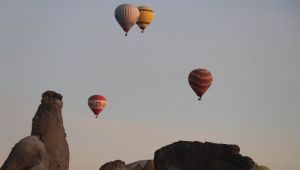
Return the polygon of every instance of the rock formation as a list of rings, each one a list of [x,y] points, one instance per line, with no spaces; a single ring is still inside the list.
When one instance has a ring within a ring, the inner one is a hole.
[[[13,148],[8,158],[5,162],[3,166],[2,165],[1,170],[18,170],[29,169],[44,170],[47,163],[47,158],[45,146],[36,136],[28,136],[23,139],[16,144]]]
[[[126,170],[139,170],[139,169],[143,170],[144,167],[147,162],[147,160],[139,160],[141,161],[137,161],[132,163],[126,164]]]
[[[146,164],[145,165],[143,170],[155,170],[154,165],[154,161],[152,160],[148,160]]]
[[[49,163],[49,170],[67,170],[69,165],[69,150],[68,145],[66,139],[66,134],[64,129],[62,115],[61,111],[63,104],[62,99],[62,95],[59,94],[52,91],[46,91],[42,96],[41,104],[38,109],[33,119],[32,124],[32,128],[31,135],[38,136],[45,145],[47,152]]]
[[[259,168],[251,158],[241,155],[239,146],[235,145],[219,144],[207,142],[203,143],[195,141],[196,142],[180,141],[167,146],[163,147],[155,152],[154,160],[144,160],[131,163],[125,166],[124,162],[119,160],[106,163],[99,170],[259,170]]]
[[[126,163],[120,160],[114,160],[116,161],[112,161],[107,163],[102,166],[101,166],[99,170],[126,170],[125,164]]]
[[[154,161],[152,160],[143,160],[135,162],[125,165],[125,162],[124,162],[120,160],[115,160],[117,161],[112,161],[104,164],[99,170],[154,170]]]
[[[48,91],[43,93],[41,103],[32,121],[32,127],[31,136],[26,137],[17,143],[13,148],[7,159],[1,168],[1,170],[68,170],[69,166],[69,150],[66,138],[61,111],[63,104],[61,95],[52,91]]]
[[[238,146],[236,145],[216,144],[207,142],[203,143],[199,142],[194,142],[180,141],[164,147],[156,151],[154,159],[155,170],[218,170],[250,170],[257,169],[257,166],[251,158],[242,156],[239,152],[240,150]]]
[[[143,170],[143,167],[140,165],[135,166],[134,168],[128,169],[126,170]]]
[[[32,121],[32,127],[31,136],[26,137],[19,141],[12,149],[7,159],[2,166],[0,170],[68,170],[69,166],[69,150],[65,132],[61,110],[63,105],[62,99],[62,95],[52,91],[43,92],[41,103]],[[186,170],[250,170],[269,169],[264,166],[258,167],[251,158],[243,156],[239,153],[241,149],[236,145],[218,144],[206,142],[205,143],[197,142],[179,141],[161,148],[155,152],[154,160],[144,160],[125,165],[125,162],[118,160],[106,163],[99,170]]]

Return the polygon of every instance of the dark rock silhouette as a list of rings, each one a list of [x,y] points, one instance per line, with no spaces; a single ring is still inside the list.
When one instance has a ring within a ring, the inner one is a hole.
[[[116,160],[114,161],[113,161],[106,163],[102,166],[101,166],[99,170],[126,170],[125,164],[126,163],[120,160]]]
[[[120,160],[115,160],[117,161],[113,161],[103,164],[99,170],[154,170],[154,161],[152,160],[144,160],[138,161],[125,165],[125,162],[124,162]]]
[[[131,163],[125,166],[124,162],[119,160],[106,163],[99,170],[259,170],[259,168],[255,162],[251,158],[241,155],[239,146],[235,145],[221,144],[206,142],[205,143],[199,142],[179,141],[172,144],[166,146],[156,151],[154,156],[154,160],[144,160]]]
[[[126,170],[143,170],[144,169],[141,165],[137,165],[136,167],[129,169]]]
[[[195,142],[179,141],[167,146],[163,147],[155,152],[154,162],[155,170],[253,170],[258,168],[251,158],[242,156],[239,152],[240,150],[238,146],[236,145],[216,144],[207,142],[203,143],[199,142]]]
[[[63,104],[61,95],[53,91],[48,91],[43,93],[41,103],[32,121],[32,129],[31,136],[26,137],[17,143],[13,148],[7,159],[1,168],[1,170],[67,170],[69,167],[69,150],[65,132],[63,122],[61,111]]]

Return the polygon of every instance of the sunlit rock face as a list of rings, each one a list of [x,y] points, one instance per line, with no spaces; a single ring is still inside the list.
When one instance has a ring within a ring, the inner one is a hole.
[[[218,144],[206,142],[205,143],[197,142],[179,141],[167,146],[163,147],[155,152],[154,162],[155,170],[218,170],[252,170],[257,167],[253,160],[249,157],[245,157],[239,154],[240,148],[236,145]]]
[[[61,110],[63,105],[62,99],[62,95],[59,94],[53,91],[46,91],[42,96],[41,104],[40,104],[36,113],[32,121],[32,127],[31,136],[26,137],[19,141],[13,148],[7,159],[1,168],[1,170],[68,170],[69,166],[69,149],[63,124],[62,114]]]

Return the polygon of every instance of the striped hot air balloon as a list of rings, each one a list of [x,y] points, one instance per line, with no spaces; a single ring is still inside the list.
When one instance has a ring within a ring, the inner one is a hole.
[[[213,78],[211,73],[209,71],[205,69],[199,68],[200,69],[196,69],[189,73],[188,80],[191,87],[196,94],[199,98],[198,100],[201,100],[202,95],[206,92],[211,85],[212,83]]]
[[[128,32],[131,28],[137,21],[139,17],[139,11],[137,7],[135,5],[131,4],[122,4],[117,7],[115,11],[115,17],[117,21],[125,32],[126,32],[125,36],[127,36]]]
[[[90,108],[96,116],[96,118],[97,118],[101,111],[105,108],[106,104],[106,100],[104,96],[98,95],[94,95],[90,96],[88,100],[88,104]]]
[[[142,31],[143,34],[145,28],[151,23],[154,18],[154,12],[150,7],[146,6],[139,6],[138,8],[140,13],[139,20],[138,18],[137,24]]]

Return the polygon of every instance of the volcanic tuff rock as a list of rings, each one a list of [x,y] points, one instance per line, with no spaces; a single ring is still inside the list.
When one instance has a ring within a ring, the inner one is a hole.
[[[143,170],[143,167],[141,165],[137,165],[136,167],[129,169],[126,170]]]
[[[163,147],[155,152],[154,162],[156,170],[253,170],[258,168],[252,159],[248,157],[245,157],[239,154],[240,148],[236,145],[218,144],[206,142],[205,143],[197,142],[179,141],[167,146]]]
[[[32,127],[31,136],[26,137],[17,143],[13,148],[8,158],[5,162],[1,168],[1,170],[21,170],[25,169],[34,170],[67,170],[69,167],[69,150],[63,123],[62,115],[61,111],[63,104],[61,95],[53,91],[48,91],[43,93],[41,103],[32,121]]]
[[[140,168],[143,170],[143,168],[147,162],[147,160],[139,160],[141,161],[137,161],[132,163],[126,164],[126,169],[129,170],[133,170],[137,168],[137,169]]]
[[[116,161],[112,161],[107,163],[102,166],[101,166],[99,170],[126,170],[125,164],[126,163],[120,160],[114,160]]]
[[[47,158],[45,146],[36,136],[28,136],[19,141],[13,148],[9,156],[2,167],[1,166],[1,170],[20,170],[34,168],[37,170],[44,170],[47,163]]]
[[[155,170],[154,165],[154,161],[152,160],[148,160],[146,164],[147,165],[145,165],[143,170]]]
[[[115,160],[117,161],[112,161],[104,164],[99,170],[154,170],[154,161],[152,160],[143,160],[135,162],[125,165],[125,162],[124,162],[120,160]]]

